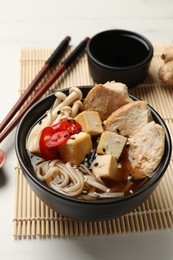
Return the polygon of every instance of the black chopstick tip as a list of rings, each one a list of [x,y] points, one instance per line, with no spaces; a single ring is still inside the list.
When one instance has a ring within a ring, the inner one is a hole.
[[[70,42],[71,38],[70,36],[66,36],[65,38],[68,42],[69,40]]]
[[[87,37],[83,40],[86,42],[87,42],[91,39],[88,37]]]

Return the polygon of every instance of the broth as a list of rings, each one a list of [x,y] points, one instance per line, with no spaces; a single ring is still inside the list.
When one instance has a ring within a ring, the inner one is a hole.
[[[116,180],[104,179],[102,180],[103,184],[110,190],[110,193],[124,193],[124,195],[132,194],[133,193],[148,180],[148,177],[141,179],[138,180],[132,177],[132,168],[129,160],[128,159],[128,152],[129,148],[127,144],[123,150],[122,154],[118,161],[120,166],[118,170],[119,179],[115,181]],[[98,141],[98,137],[94,137],[93,139],[92,137],[93,148],[92,152],[86,156],[85,161],[81,164],[85,164],[85,166],[89,169],[96,156],[96,150]],[[38,161],[42,161],[42,158],[33,154],[29,152],[28,153],[29,157],[35,173],[36,175],[36,166],[35,162]],[[50,185],[51,180],[52,181],[51,177],[48,181],[45,181],[45,185],[48,185],[51,189]],[[99,189],[96,188],[95,191],[99,193]],[[77,198],[83,198],[83,196],[77,196]],[[99,199],[99,196],[96,196],[95,199]],[[88,199],[88,197],[84,195],[84,198]],[[68,187],[72,184],[69,182]],[[85,172],[82,173],[85,175]]]

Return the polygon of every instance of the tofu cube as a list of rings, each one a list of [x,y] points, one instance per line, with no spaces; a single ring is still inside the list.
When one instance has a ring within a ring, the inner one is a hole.
[[[75,120],[80,123],[82,127],[82,131],[87,133],[91,135],[92,136],[101,134],[103,131],[102,122],[100,118],[99,113],[94,111],[83,111],[75,117]]]
[[[59,147],[59,155],[61,159],[65,162],[70,162],[75,165],[79,165],[82,161],[84,161],[86,155],[90,153],[92,149],[92,143],[90,135],[86,133],[82,132],[79,133],[74,135],[73,134],[67,142]]]
[[[104,131],[101,135],[97,148],[97,153],[100,154],[110,154],[114,156],[117,160],[119,158],[121,154],[125,144],[126,144],[127,138],[126,138],[123,136],[117,134],[113,132],[108,131]]]
[[[97,155],[95,160],[93,162],[91,166],[92,171],[95,176],[98,177],[109,179],[113,179],[114,180],[116,179],[117,171],[117,161],[115,157],[107,154],[108,155]]]

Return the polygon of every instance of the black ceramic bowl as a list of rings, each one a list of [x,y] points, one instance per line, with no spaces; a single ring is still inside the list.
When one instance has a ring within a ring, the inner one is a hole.
[[[118,81],[125,83],[129,87],[133,87],[144,81],[147,75],[150,63],[153,56],[153,47],[149,40],[143,36],[137,33],[125,30],[110,30],[101,32],[92,37],[88,43],[86,48],[89,66],[90,73],[93,79],[97,83],[99,83],[113,80]]]
[[[165,148],[164,154],[160,164],[156,170],[155,175],[133,194],[120,198],[116,199],[102,200],[93,201],[81,200],[69,197],[56,192],[51,189],[42,182],[37,179],[34,172],[25,146],[28,133],[31,128],[35,123],[51,106],[55,100],[55,96],[56,95],[52,94],[39,101],[27,111],[17,128],[15,144],[16,153],[21,167],[28,183],[31,187],[31,188],[39,198],[52,208],[62,214],[62,215],[81,220],[101,220],[113,218],[127,213],[131,211],[136,208],[139,204],[145,200],[148,196],[155,188],[158,183],[166,170],[170,160],[171,152],[171,142],[170,135],[166,126],[163,120],[153,108],[149,106],[154,119],[158,123],[164,127],[166,137]],[[91,88],[91,86],[81,87],[83,93],[84,98]],[[62,90],[68,95],[68,89]],[[130,97],[136,100],[138,99],[130,95]]]

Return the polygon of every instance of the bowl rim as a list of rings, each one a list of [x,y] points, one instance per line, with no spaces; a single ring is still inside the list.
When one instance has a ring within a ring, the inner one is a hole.
[[[152,43],[144,36],[143,35],[133,31],[121,29],[114,29],[110,30],[106,30],[98,33],[91,37],[88,43],[87,42],[86,50],[88,57],[92,62],[100,66],[100,67],[112,70],[123,71],[136,69],[146,64],[152,59],[154,51]],[[134,65],[130,66],[119,67],[117,66],[111,66],[107,64],[101,62],[95,58],[91,52],[91,45],[94,40],[101,35],[104,34],[111,33],[109,32],[113,32],[117,34],[124,34],[128,36],[128,35],[133,37],[134,39],[139,40],[139,41],[147,46],[149,50],[149,52],[146,58],[140,62]]]
[[[162,172],[154,175],[153,177],[133,193],[119,198],[99,200],[85,200],[67,196],[57,192],[47,186],[42,182],[27,169],[25,163],[22,159],[19,146],[20,140],[20,134],[22,130],[22,126],[25,125],[25,121],[27,121],[27,117],[34,111],[37,111],[36,107],[38,107],[48,99],[55,98],[55,92],[42,98],[33,105],[28,110],[24,115],[20,121],[17,127],[15,137],[15,149],[17,158],[22,169],[25,173],[31,180],[33,182],[40,188],[55,196],[72,203],[92,205],[106,205],[124,202],[141,194],[146,192],[151,186],[156,184],[160,180],[167,168],[169,164],[172,152],[172,144],[170,134],[167,126],[164,121],[158,113],[152,106],[148,104],[150,110],[156,117],[158,121],[163,127],[165,131],[165,143],[167,143],[168,149],[164,163],[161,165],[162,159],[160,163]],[[85,86],[76,86],[82,90],[89,91],[94,85],[87,85]],[[142,100],[134,95],[129,94],[129,98],[130,97],[135,100]],[[69,88],[68,87],[57,91],[68,92]],[[25,139],[26,143],[27,136],[26,134]],[[27,157],[29,158],[27,151],[24,152],[27,153]],[[156,170],[153,172],[157,172],[157,168]],[[26,133],[28,134],[29,129]],[[38,121],[39,117],[37,120]]]

